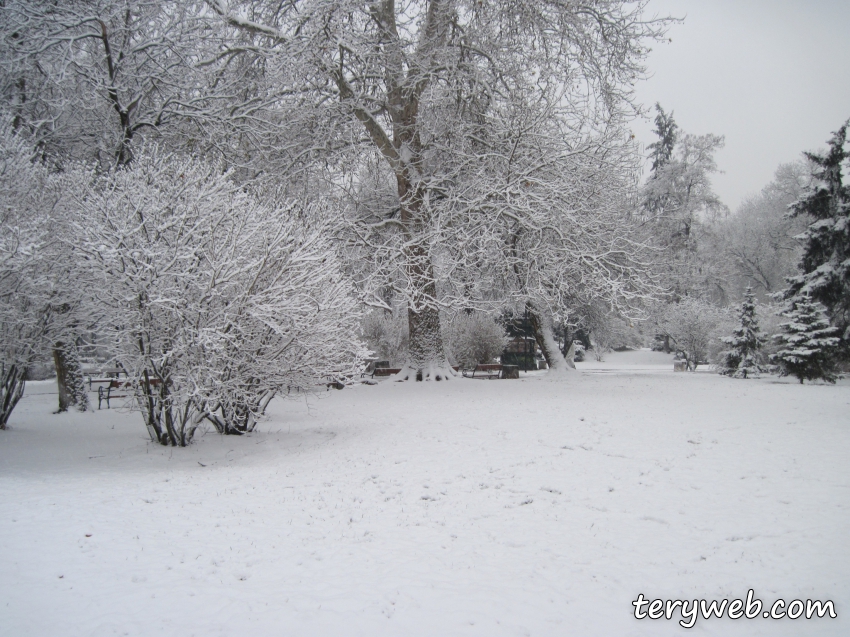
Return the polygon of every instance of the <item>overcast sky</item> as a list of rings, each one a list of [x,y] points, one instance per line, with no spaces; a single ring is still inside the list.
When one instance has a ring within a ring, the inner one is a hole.
[[[715,157],[723,174],[714,176],[715,191],[733,211],[745,196],[759,192],[772,178],[777,165],[800,158],[802,151],[823,148],[831,133],[850,117],[850,0],[650,0],[649,13],[684,17],[684,23],[673,25],[667,33],[673,42],[655,45],[647,63],[651,77],[637,86],[638,101],[650,106],[658,101],[667,112],[673,110],[675,120],[682,131],[697,134],[713,133],[726,136],[726,147]],[[636,122],[633,128],[643,145],[654,141],[652,121]]]

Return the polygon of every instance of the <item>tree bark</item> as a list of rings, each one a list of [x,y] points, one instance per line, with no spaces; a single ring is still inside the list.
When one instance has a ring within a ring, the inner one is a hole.
[[[6,430],[8,420],[14,408],[22,396],[24,391],[26,379],[26,368],[16,364],[9,365],[8,367],[4,364],[0,364],[0,374],[2,374],[2,378],[0,378],[0,393],[0,430]]]
[[[86,411],[88,407],[88,398],[85,388],[82,370],[76,352],[76,346],[72,343],[57,342],[53,349],[53,355],[58,387],[58,414],[67,411],[69,407],[75,406],[81,411]]]
[[[72,399],[67,384],[67,367],[66,358],[64,354],[64,343],[58,342],[54,347],[53,354],[55,369],[57,378],[58,394],[58,413],[66,412],[72,404]]]

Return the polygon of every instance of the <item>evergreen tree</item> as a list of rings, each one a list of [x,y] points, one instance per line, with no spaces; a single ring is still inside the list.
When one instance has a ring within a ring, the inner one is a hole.
[[[671,160],[677,137],[677,131],[678,127],[673,118],[673,111],[668,116],[658,102],[654,105],[657,113],[655,120],[656,129],[653,131],[658,137],[658,141],[646,147],[651,150],[650,156],[652,159],[652,178],[656,176],[661,168]]]
[[[793,300],[805,295],[825,306],[832,321],[843,334],[844,342],[850,341],[850,188],[842,183],[842,168],[849,155],[845,149],[848,121],[837,131],[829,142],[829,152],[824,155],[804,153],[815,167],[813,184],[807,195],[792,205],[793,215],[807,214],[814,219],[802,236],[804,243],[804,250],[800,265],[801,274],[788,279],[789,288],[784,291],[783,298]]]
[[[757,376],[761,370],[757,360],[757,354],[765,340],[759,334],[760,330],[755,313],[755,295],[749,286],[746,290],[740,312],[740,327],[736,328],[731,337],[721,337],[721,341],[731,346],[731,349],[722,353],[723,359],[721,374],[745,379],[751,376]]]
[[[840,339],[834,335],[839,330],[830,324],[822,304],[813,301],[804,295],[793,302],[790,310],[781,314],[791,321],[781,325],[785,332],[774,337],[784,342],[785,347],[773,357],[780,366],[780,376],[794,375],[799,379],[801,384],[807,379],[811,380],[820,378],[834,383],[836,378],[833,367],[833,358]]]

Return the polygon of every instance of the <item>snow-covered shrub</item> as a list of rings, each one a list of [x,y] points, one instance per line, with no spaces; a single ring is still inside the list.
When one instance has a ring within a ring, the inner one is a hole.
[[[500,356],[507,345],[508,341],[504,326],[499,323],[491,316],[481,313],[471,313],[461,312],[445,323],[443,331],[444,340],[449,357],[454,364],[466,367],[473,367],[479,363],[488,363]]]
[[[685,360],[690,370],[695,371],[698,365],[709,361],[711,343],[724,331],[727,318],[721,310],[709,302],[687,296],[679,302],[668,305],[660,318],[659,325],[662,334],[668,337],[673,348],[682,360]]]
[[[380,310],[373,310],[364,317],[360,330],[361,338],[378,359],[389,361],[391,366],[400,367],[404,362],[407,354],[408,338],[407,313],[402,310],[391,312]]]
[[[187,445],[203,418],[211,421],[222,434],[249,430],[275,393],[289,389],[312,390],[329,378],[346,379],[358,373],[365,350],[355,336],[359,315],[351,283],[344,277],[336,254],[327,237],[325,216],[319,204],[271,209],[231,182],[216,166],[151,151],[139,155],[133,165],[101,177],[79,172],[75,177],[76,243],[81,254],[80,277],[87,282],[89,310],[99,319],[101,342],[107,344],[115,361],[128,371],[151,438],[163,444]]]

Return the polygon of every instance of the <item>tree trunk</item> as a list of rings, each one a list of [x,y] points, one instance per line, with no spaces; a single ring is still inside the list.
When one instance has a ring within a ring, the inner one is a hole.
[[[12,364],[8,366],[4,364],[0,364],[0,397],[0,430],[6,429],[8,420],[13,410],[23,394],[26,380],[26,368],[20,365]]]
[[[78,359],[76,346],[73,342],[69,343],[57,342],[52,350],[57,378],[58,394],[58,413],[67,411],[69,407],[75,406],[81,411],[86,411],[89,406],[82,370]]]
[[[436,298],[436,285],[433,279],[432,266],[429,260],[425,269],[428,280],[419,282],[416,288],[408,310],[408,325],[409,333],[407,361],[399,376],[409,380],[448,380],[453,374],[446,358],[442,336],[439,312],[431,300]],[[421,273],[420,269],[416,267],[417,272]],[[409,266],[409,270],[415,269]]]
[[[529,319],[535,339],[549,367],[550,372],[559,373],[565,373],[570,369],[576,369],[573,361],[564,357],[555,341],[553,320],[549,314],[536,308],[529,302],[527,306]]]
[[[398,192],[401,203],[401,217],[408,239],[404,254],[406,262],[405,267],[409,285],[412,290],[408,308],[409,343],[407,361],[398,376],[400,380],[449,380],[454,374],[447,361],[442,337],[433,264],[428,246],[421,237],[426,234],[427,219],[423,218],[423,193],[413,185],[408,169],[404,170],[397,177]]]

